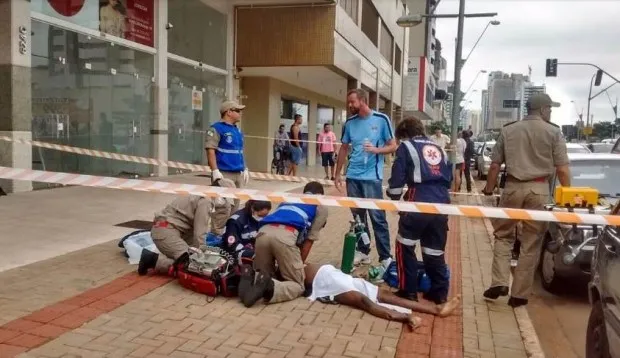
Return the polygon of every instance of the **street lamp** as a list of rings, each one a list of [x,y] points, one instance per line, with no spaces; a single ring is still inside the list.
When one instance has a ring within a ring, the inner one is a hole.
[[[475,83],[480,74],[485,74],[488,72],[485,70],[480,70],[476,75],[474,79],[470,85],[469,86],[467,90],[465,91],[464,95],[465,97],[471,88]]]
[[[463,61],[462,67],[463,67],[473,52],[479,42],[489,27],[490,25],[497,26],[501,24],[501,22],[497,20],[492,20],[490,21],[489,21],[484,29],[476,41],[474,45],[467,56]]]
[[[424,18],[458,18],[457,40],[456,42],[455,65],[453,89],[453,101],[451,119],[451,143],[456,145],[458,126],[458,107],[460,103],[461,71],[463,63],[462,58],[463,33],[464,29],[464,18],[487,17],[495,17],[498,13],[479,13],[465,14],[465,0],[459,0],[459,14],[418,14],[402,16],[397,20],[397,24],[402,27],[412,27],[420,24]],[[451,150],[450,155],[453,164],[456,160],[456,152]]]

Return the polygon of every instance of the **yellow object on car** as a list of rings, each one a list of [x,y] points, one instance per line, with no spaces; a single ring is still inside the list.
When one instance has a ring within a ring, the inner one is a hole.
[[[554,198],[557,206],[581,207],[596,206],[598,203],[599,193],[597,189],[588,187],[566,187],[558,186],[555,190],[555,194]]]

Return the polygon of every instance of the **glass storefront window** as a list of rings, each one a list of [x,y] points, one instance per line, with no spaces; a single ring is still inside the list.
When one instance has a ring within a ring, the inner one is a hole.
[[[168,155],[170,160],[199,164],[206,163],[204,146],[205,134],[210,125],[220,120],[219,108],[226,95],[226,76],[207,71],[197,67],[187,65],[169,60],[168,65],[169,129]],[[169,173],[176,173],[177,169],[171,168]]]
[[[219,68],[226,69],[227,19],[227,15],[211,8],[199,0],[168,1],[168,18],[173,27],[168,32],[168,52]]]
[[[104,33],[148,46],[153,47],[154,43],[154,0],[31,0],[31,10],[35,12],[69,22],[87,29],[100,31]]]
[[[152,157],[150,147],[150,130],[153,118],[153,71],[154,59],[151,55],[32,20],[32,127],[33,139],[49,142],[139,156]],[[112,176],[125,175],[139,175],[146,176],[152,171],[151,166],[78,155],[50,150],[33,148],[33,160],[44,170],[74,172]]]

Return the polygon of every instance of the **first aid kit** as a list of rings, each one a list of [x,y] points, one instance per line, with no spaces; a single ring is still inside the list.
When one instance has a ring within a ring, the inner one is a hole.
[[[178,265],[177,272],[177,277],[180,285],[193,291],[212,297],[214,297],[220,294],[225,297],[232,297],[237,295],[237,290],[240,277],[233,263],[232,258],[220,249],[215,247],[207,247],[203,250],[192,249],[189,253],[189,259],[185,262]]]

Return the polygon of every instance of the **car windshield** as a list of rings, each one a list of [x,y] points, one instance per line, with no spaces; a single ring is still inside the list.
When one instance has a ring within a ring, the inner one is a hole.
[[[567,149],[567,153],[580,153],[584,154],[591,153],[588,149],[582,146],[568,146]]]
[[[620,176],[620,160],[583,160],[579,161],[571,161],[570,165],[571,177],[571,186],[576,187],[592,187],[598,190],[600,194],[607,196],[620,197],[620,186],[617,185],[617,181]]]

